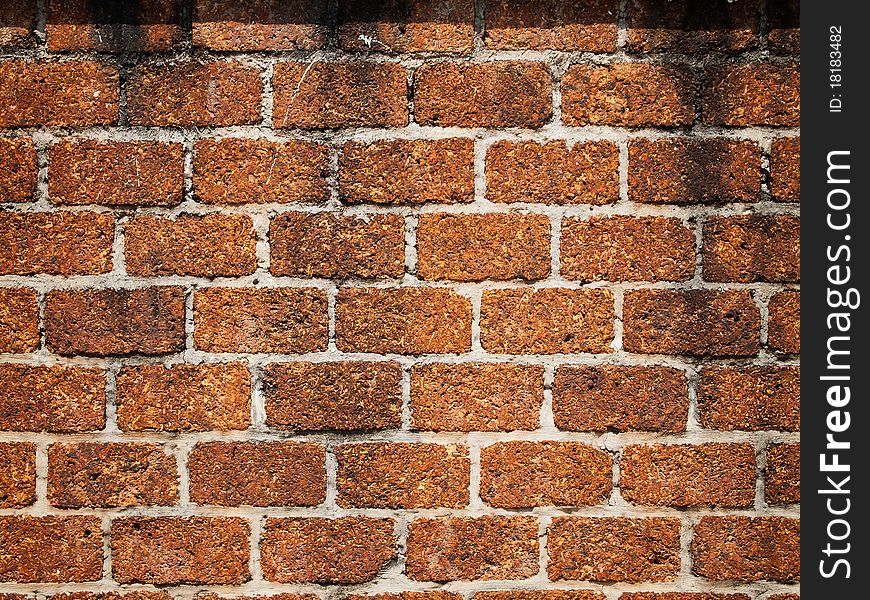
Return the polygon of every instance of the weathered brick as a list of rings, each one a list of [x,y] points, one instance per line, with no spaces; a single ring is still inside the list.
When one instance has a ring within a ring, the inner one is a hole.
[[[402,406],[401,387],[401,368],[398,363],[384,362],[338,362],[334,363],[273,363],[265,366],[266,425],[280,429],[307,431],[330,430],[369,430],[401,427]]]
[[[560,590],[504,590],[482,591],[474,593],[474,600],[605,600],[606,596],[601,592],[590,590],[558,589]]]
[[[497,61],[481,63],[451,63],[441,62],[424,64],[415,72],[414,93],[415,120],[422,125],[469,127],[510,127],[539,128],[552,118],[552,76],[545,64],[527,61]]]
[[[406,571],[408,577],[415,580],[441,582],[465,580],[527,579],[539,571],[537,522],[534,517],[524,516],[511,517],[497,516],[477,517],[453,517],[434,519],[418,519],[411,522],[408,527]]]
[[[250,373],[245,363],[207,363],[198,365],[180,364],[168,368],[161,365],[144,365],[123,367],[117,375],[117,408],[118,426],[125,431],[194,431],[247,429],[250,421]]]
[[[149,277],[165,275],[186,275],[206,277],[247,275],[253,273],[256,267],[256,238],[251,217],[244,215],[207,214],[203,215],[183,215],[173,219],[159,216],[140,216],[132,218],[125,226],[125,240],[126,268],[129,275]]]
[[[692,124],[695,116],[693,75],[688,68],[676,65],[657,65],[645,63],[616,63],[606,66],[582,65],[571,65],[562,78],[562,107],[564,124],[571,126],[605,125],[635,127],[652,126],[683,126]]]
[[[659,366],[633,366],[602,365],[598,366],[564,366],[557,369],[552,387],[554,421],[559,429],[574,431],[651,431],[678,432],[685,431],[688,413],[688,387],[685,372],[674,368]]]
[[[733,580],[748,581],[767,580],[788,582],[800,580],[800,520],[781,517],[705,516],[695,525],[691,548],[694,574],[713,580]]]
[[[0,48],[17,48],[32,47],[35,42],[34,32],[36,28],[37,10],[37,3],[33,1],[27,2],[8,2],[0,6]]]
[[[768,3],[768,47],[771,51],[781,53],[791,53],[796,54],[800,52],[800,0],[774,0]]]
[[[48,595],[46,596],[47,600],[172,600],[172,596],[168,593],[164,591],[134,590],[125,593],[111,592],[71,592]]]
[[[329,152],[325,146],[312,142],[297,140],[276,142],[268,140],[255,140],[235,138],[197,140],[193,164],[194,192],[197,200],[206,204],[299,203],[323,204],[328,200]]]
[[[766,450],[766,461],[764,491],[765,502],[769,504],[800,503],[800,443],[794,444],[771,444]]]
[[[781,282],[800,282],[800,220],[798,216],[780,215],[740,215],[742,216],[713,218],[705,221],[703,236],[703,275],[706,280],[726,282],[753,282],[758,281]]]
[[[772,198],[776,201],[783,202],[800,202],[800,137],[791,138],[780,138],[773,141],[770,154],[770,189]]]
[[[279,594],[261,595],[236,595],[230,596],[231,600],[318,600],[320,596],[312,594],[277,593]],[[196,600],[222,600],[227,598],[227,596],[205,592],[200,592],[195,597]]]
[[[404,288],[345,288],[338,291],[336,311],[336,345],[341,351],[410,354],[449,353],[460,353],[470,350],[471,338],[471,305],[467,299],[448,289]]]
[[[326,350],[328,334],[326,296],[323,291],[312,288],[209,288],[198,290],[195,295],[194,308],[194,343],[197,348],[209,352],[258,352],[301,353]]]
[[[574,217],[565,218],[561,224],[560,273],[565,278],[586,281],[658,281],[662,280],[681,281],[692,277],[695,267],[695,234],[678,218],[614,216],[610,217],[585,219]]]
[[[623,305],[624,347],[627,351],[648,354],[671,354],[697,356],[752,356],[760,349],[760,313],[749,291],[685,290],[638,290],[626,292]]]
[[[66,275],[81,275],[105,273],[112,269],[112,248],[114,237],[114,219],[109,215],[91,212],[62,212],[54,213],[44,212],[28,213],[0,212],[0,274],[29,275],[37,274]]]
[[[13,202],[31,202],[35,200],[37,177],[37,160],[35,148],[31,138],[0,138],[0,203]],[[2,40],[4,28],[0,27],[0,40]]]
[[[438,507],[461,508],[469,503],[469,476],[470,464],[467,446],[412,443],[363,443],[340,445],[335,450],[338,466],[336,486],[338,491],[337,504],[342,507],[381,508],[433,508]]]
[[[438,589],[433,590],[421,591],[409,591],[394,593],[389,592],[373,594],[349,594],[345,596],[345,600],[462,600],[462,595],[456,592],[450,592]]]
[[[581,51],[605,53],[616,51],[616,43],[618,4],[617,0],[597,0],[579,3],[562,3],[555,0],[529,0],[519,3],[502,0],[495,0],[486,4],[485,46],[491,49]]]
[[[702,370],[698,393],[698,410],[701,423],[705,428],[725,430],[769,430],[800,431],[800,368],[796,366],[751,366],[747,367],[708,367]]]
[[[493,444],[482,449],[480,457],[480,498],[491,506],[506,508],[526,508],[538,506],[573,506],[599,504],[607,500],[612,490],[612,459],[606,451],[578,442],[550,442],[513,441]]]
[[[598,353],[611,353],[610,343],[613,338],[613,299],[610,291],[598,289],[574,289],[547,288],[534,290],[521,289],[487,290],[483,293],[481,313],[481,344],[488,352],[515,354],[563,354],[589,352]]]
[[[192,43],[197,46],[219,51],[268,51],[291,50],[316,50],[325,46],[328,34],[327,13],[327,3],[314,0],[295,0],[288,2],[284,0],[239,0],[229,3],[219,0],[195,0],[192,28]]]
[[[767,600],[800,600],[800,594],[774,594],[767,597]]]
[[[741,593],[737,594],[728,594],[697,592],[666,592],[662,593],[652,592],[625,592],[619,598],[619,600],[750,600],[749,596]]]
[[[548,540],[548,575],[551,580],[580,580],[610,582],[654,582],[675,580],[680,568],[680,520],[676,518],[576,517],[555,517],[549,529]]]
[[[714,125],[737,126],[766,125],[773,126],[798,126],[800,119],[800,70],[797,63],[751,63],[710,67],[706,70],[702,94],[702,115],[704,123]]]
[[[153,205],[174,206],[183,200],[183,173],[184,165],[182,144],[142,140],[138,141],[108,141],[85,139],[63,139],[51,147],[48,182],[50,199],[53,203],[77,205],[87,204],[126,205],[134,206]]]
[[[0,369],[0,430],[17,431],[83,432],[103,429],[105,422],[105,390],[106,382],[104,373],[99,369],[59,366],[32,366],[16,364],[1,364]]]
[[[273,125],[278,128],[295,127],[306,129],[332,129],[346,127],[401,127],[408,123],[408,101],[406,71],[399,63],[357,61],[346,63],[314,61],[309,63],[293,62],[280,62],[275,66],[273,79],[274,95]]]
[[[460,281],[502,280],[521,279],[529,281],[545,278],[550,272],[550,219],[545,215],[501,214],[479,215],[424,215],[420,217],[417,232],[418,277],[431,280],[446,279]]]
[[[249,579],[249,545],[250,527],[245,519],[233,517],[127,517],[113,520],[111,531],[112,575],[116,582],[123,583],[149,583],[158,585],[187,584],[241,584]]]
[[[332,213],[313,213],[291,212],[281,214],[272,220],[270,227],[270,271],[276,275],[310,278],[374,278],[385,277],[400,278],[404,273],[405,239],[404,218],[400,215],[368,215],[362,217]]]
[[[0,508],[17,508],[29,506],[36,501],[36,445],[32,443],[20,442],[5,442],[0,444],[0,463],[3,467],[0,471]]]
[[[339,193],[342,201],[349,204],[371,203],[378,204],[468,203],[474,200],[473,140],[466,138],[451,138],[434,140],[381,140],[369,143],[359,142],[349,142],[345,144],[339,157]]]
[[[146,443],[107,443],[84,442],[64,444],[52,444],[48,450],[48,500],[53,506],[65,508],[98,507],[102,508],[144,505],[171,505],[178,501],[178,477],[176,459],[158,444]]]
[[[522,202],[552,204],[588,204],[601,205],[615,202],[619,199],[618,150],[614,143],[607,141],[580,142],[569,146],[565,141],[555,141],[545,142],[500,140],[491,145],[487,151],[485,171],[487,183],[486,197],[492,202],[501,203]]]
[[[127,111],[130,124],[146,126],[219,126],[253,124],[260,121],[262,83],[257,69],[232,61],[222,60],[213,62],[184,61],[165,64],[159,63],[142,63],[133,68],[128,75],[127,86]]]
[[[26,288],[0,288],[0,353],[25,353],[37,350],[40,344],[39,319],[39,311],[36,291]]]
[[[629,143],[629,170],[628,177],[629,199],[636,202],[689,204],[698,203],[758,202],[761,198],[761,153],[756,143],[748,140],[734,140],[722,138],[664,138],[656,140],[637,139]]]
[[[410,404],[412,427],[416,429],[445,431],[495,431],[532,430],[538,427],[540,410],[543,400],[543,368],[535,365],[517,365],[506,363],[483,363],[443,364],[434,363],[414,366],[411,373],[411,391]]]
[[[786,291],[774,295],[770,300],[768,306],[769,319],[768,326],[768,346],[776,351],[792,354],[800,354],[800,292],[794,291]]]
[[[364,517],[347,517],[338,519],[315,518],[270,518],[266,520],[261,540],[261,556],[263,575],[266,580],[284,583],[298,583],[303,582],[348,584],[365,582],[374,579],[378,571],[397,557],[394,523],[391,519],[380,519]]]
[[[79,60],[54,63],[13,59],[0,61],[0,127],[53,126],[79,127],[115,124],[118,120],[120,87],[118,68],[90,61]]]
[[[620,490],[623,498],[635,504],[684,507],[703,505],[734,507],[751,507],[755,497],[755,451],[752,444],[707,443],[699,445],[630,445],[623,448],[620,463]]]
[[[41,517],[18,515],[14,516],[0,516],[0,581],[6,582],[29,583],[43,582],[48,583],[97,581],[102,577],[103,547],[100,518],[91,516],[45,516]]]
[[[118,355],[123,354],[166,354],[184,349],[184,290],[180,287],[150,287],[138,289],[81,289],[55,290],[48,293],[45,314],[46,345],[58,354]]]
[[[199,504],[214,504],[224,506],[314,506],[324,501],[326,490],[325,449],[318,444],[287,441],[275,442],[210,442],[197,444],[190,454],[188,464],[190,476],[190,500]]]

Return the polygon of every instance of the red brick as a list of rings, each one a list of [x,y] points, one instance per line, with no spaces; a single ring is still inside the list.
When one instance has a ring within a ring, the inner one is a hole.
[[[800,600],[799,594],[776,594],[768,596],[767,600]]]
[[[0,203],[13,202],[31,202],[36,200],[35,196],[37,179],[37,160],[35,148],[31,138],[0,138]],[[0,26],[0,40],[2,40],[4,27]]]
[[[781,202],[800,202],[800,137],[780,138],[772,142],[770,157],[770,189],[773,200]]]
[[[534,517],[524,516],[509,517],[499,516],[484,516],[480,517],[453,517],[433,519],[418,519],[411,522],[408,527],[406,575],[413,580],[441,582],[464,580],[526,579],[538,573],[538,542],[537,521]]]
[[[32,47],[36,42],[33,33],[36,28],[37,10],[37,3],[33,0],[22,2],[9,2],[0,7],[0,48]],[[14,600],[12,597],[7,600]]]
[[[265,367],[266,422],[270,427],[301,431],[346,430],[369,430],[401,427],[402,406],[401,387],[401,368],[398,363],[384,362],[340,362],[336,363],[272,363]]]
[[[778,215],[740,215],[742,216],[713,218],[705,221],[703,239],[703,273],[706,280],[713,281],[750,283],[758,281],[779,282],[800,282],[800,221],[798,216]]]
[[[127,108],[130,124],[145,126],[221,126],[252,124],[260,122],[262,83],[257,69],[232,61],[221,60],[209,62],[185,61],[165,64],[161,63],[142,63],[133,68],[129,74],[127,84]]]
[[[702,113],[704,123],[712,125],[739,126],[764,125],[775,126],[798,126],[800,119],[800,71],[797,63],[752,63],[711,67],[706,70],[702,96]]]
[[[117,374],[117,414],[119,427],[126,431],[178,431],[243,430],[250,424],[250,373],[245,363],[208,363],[199,365],[181,364],[167,368],[161,365],[126,366]]]
[[[56,290],[48,293],[45,314],[46,345],[53,351],[61,355],[81,354],[94,355],[149,354],[154,355],[176,352],[184,349],[184,293],[182,287],[152,287],[137,289],[82,289]]]
[[[5,442],[0,444],[0,463],[3,467],[0,471],[0,508],[17,508],[29,506],[36,501],[36,445],[32,443],[18,442]]]
[[[208,204],[289,203],[324,204],[329,198],[330,193],[327,181],[330,170],[328,149],[323,145],[301,140],[275,142],[268,140],[255,140],[236,138],[198,140],[195,145],[195,155],[193,161],[194,192],[198,201]]]
[[[229,597],[232,600],[318,600],[320,596],[312,594],[277,593],[279,594],[261,595],[234,595]],[[220,595],[214,593],[200,592],[195,597],[196,600],[222,600],[228,597]]]
[[[105,422],[105,375],[98,369],[59,366],[33,366],[14,364],[1,364],[0,370],[0,430],[17,431],[83,432],[103,429]]]
[[[634,366],[601,365],[597,366],[564,366],[557,369],[552,387],[555,425],[560,429],[574,431],[647,431],[680,432],[685,430],[688,413],[688,387],[685,372],[674,368],[658,366]]]
[[[724,430],[769,430],[800,431],[800,368],[796,366],[751,366],[747,367],[708,367],[702,370],[697,399],[700,421],[705,428]]]
[[[37,350],[40,344],[39,317],[39,311],[36,291],[25,288],[0,288],[0,353],[27,353]]]
[[[410,402],[412,427],[416,429],[443,431],[495,431],[532,430],[538,428],[540,407],[543,401],[543,370],[541,366],[503,363],[483,363],[443,364],[433,363],[413,366],[411,377],[411,395]]]
[[[616,46],[618,4],[617,0],[597,0],[579,3],[562,3],[555,0],[530,0],[520,3],[501,0],[486,3],[485,45],[492,49],[580,51],[597,52],[615,52]]]
[[[171,505],[178,501],[178,475],[175,457],[158,444],[144,443],[106,443],[85,442],[65,444],[52,444],[48,450],[48,500],[54,507],[67,508],[95,507],[104,508],[143,505]]]
[[[755,497],[755,448],[750,444],[707,443],[699,445],[630,445],[623,448],[620,463],[620,490],[623,498],[635,504],[683,507],[706,505],[729,507],[752,507]]]
[[[114,580],[120,583],[149,583],[159,585],[197,584],[239,584],[249,580],[249,525],[245,519],[233,517],[128,517],[113,520],[111,535],[112,573]]]
[[[578,580],[608,582],[654,582],[675,580],[680,568],[680,520],[676,518],[665,518],[659,517],[636,519],[621,517],[598,518],[594,517],[555,517],[549,529],[548,542],[549,565],[548,574],[551,580]]]
[[[344,63],[314,61],[308,63],[294,62],[279,62],[274,69],[274,110],[273,123],[276,128],[295,127],[306,129],[332,129],[346,127],[401,127],[408,123],[408,103],[406,70],[399,63],[391,63],[359,61]]]
[[[792,354],[800,354],[800,292],[792,291],[786,291],[774,295],[770,300],[768,306],[769,317],[768,328],[768,346],[776,351]]]
[[[550,219],[544,215],[500,214],[480,215],[424,215],[420,217],[417,233],[418,275],[421,279],[467,281],[524,279],[528,281],[546,278],[550,272]]]
[[[0,62],[0,127],[53,126],[79,127],[115,124],[118,120],[120,84],[118,68],[90,61],[77,60],[55,63],[13,59]]]
[[[251,505],[256,506],[314,506],[324,501],[326,490],[325,449],[317,443],[281,442],[210,442],[196,444],[189,457],[188,464],[190,475],[190,498],[194,503],[227,506]]]
[[[768,47],[772,52],[798,54],[800,50],[800,0],[775,0],[768,3]],[[784,596],[782,600],[788,600]],[[793,599],[797,600],[797,596]]]
[[[492,202],[501,203],[522,202],[552,204],[591,204],[598,205],[616,202],[619,198],[618,151],[616,145],[608,141],[579,142],[569,146],[565,141],[545,142],[500,140],[491,145],[486,154],[487,199]]]
[[[108,141],[85,139],[63,139],[50,148],[49,179],[49,199],[56,204],[96,204],[142,206],[150,205],[175,206],[183,200],[183,174],[184,162],[181,144],[152,141]]]
[[[253,273],[256,267],[256,236],[251,218],[246,215],[207,214],[203,215],[182,215],[174,219],[156,216],[141,216],[132,218],[125,226],[126,273],[134,276],[149,277],[165,275],[186,275],[206,277],[247,275]]]
[[[473,596],[474,600],[606,600],[606,596],[601,592],[589,590],[557,589],[559,590],[499,590],[475,592]]]
[[[522,289],[487,290],[483,293],[481,313],[481,344],[488,352],[515,354],[564,354],[590,352],[595,353],[611,353],[610,343],[613,338],[613,299],[610,291],[595,289],[571,289],[547,288],[534,290]]]
[[[771,444],[766,450],[766,461],[764,491],[765,502],[769,504],[800,503],[800,443],[795,444]]]
[[[577,442],[550,442],[513,441],[493,444],[482,449],[480,459],[481,478],[480,483],[480,498],[491,506],[506,508],[526,508],[538,506],[576,506],[601,504],[609,498],[612,487],[612,458],[607,452],[589,445]]]
[[[623,305],[624,349],[630,352],[649,354],[670,354],[696,356],[752,356],[760,349],[760,315],[749,291],[685,290],[638,290],[626,292]]]
[[[749,596],[745,594],[727,594],[696,592],[666,592],[662,593],[650,592],[625,592],[619,598],[619,600],[750,600]]]
[[[468,203],[474,200],[473,140],[465,138],[452,138],[432,140],[381,140],[369,143],[359,142],[348,142],[343,146],[339,159],[339,192],[342,201],[349,204],[373,203],[378,204]]]
[[[353,507],[368,508],[433,508],[437,507],[462,508],[469,503],[469,476],[470,464],[467,447],[453,444],[448,445],[405,443],[365,443],[340,445],[336,449],[338,468],[337,477],[338,505],[347,508]]]
[[[564,124],[571,126],[605,125],[635,127],[654,126],[683,126],[692,124],[695,116],[693,75],[687,67],[672,65],[656,65],[645,63],[616,63],[606,66],[584,65],[572,65],[562,78],[562,107]]]
[[[296,0],[289,2],[281,0],[240,0],[230,3],[219,0],[195,0],[192,29],[193,45],[219,51],[268,51],[291,50],[315,50],[326,46],[328,32],[327,19],[327,3],[309,0]]]
[[[326,296],[323,291],[312,288],[210,288],[198,290],[195,295],[194,342],[197,349],[209,352],[235,352],[254,353],[258,352],[301,353],[326,350],[328,334]]]
[[[408,591],[396,593],[388,593],[368,594],[364,595],[360,594],[349,594],[345,596],[345,600],[462,600],[462,595],[456,592],[449,592],[439,589],[434,590],[420,591]]]
[[[124,593],[112,592],[71,592],[48,595],[45,597],[49,600],[172,600],[172,596],[168,592],[162,591],[135,590]]]
[[[408,354],[459,353],[470,350],[471,336],[471,306],[469,301],[452,290],[440,288],[347,288],[339,290],[337,300],[336,346],[342,351]]]
[[[70,516],[66,517],[50,516],[39,517],[22,515],[0,517],[0,577],[4,582],[31,583],[43,582],[47,583],[99,581],[102,576],[103,546],[100,518],[89,516]]]
[[[750,581],[766,580],[787,582],[800,580],[800,520],[781,517],[705,516],[695,525],[691,548],[694,574],[708,579]]]
[[[27,275],[39,274],[62,275],[82,275],[106,273],[112,269],[112,247],[114,239],[114,219],[108,215],[90,212],[71,213],[67,212],[51,213],[47,212],[27,213],[0,212],[0,246],[4,251],[0,258],[0,274]]]
[[[270,518],[266,520],[261,540],[261,556],[263,575],[266,580],[284,583],[299,583],[303,582],[348,584],[365,582],[374,579],[379,571],[397,556],[394,522],[390,519],[380,519],[364,517],[346,517],[337,519],[315,518]]]
[[[636,202],[693,204],[700,203],[756,202],[761,200],[761,154],[756,142],[721,138],[663,138],[656,140],[634,139],[629,145],[629,171],[628,175],[629,199]]]
[[[276,275],[309,278],[313,277],[346,279],[351,278],[369,279],[383,277],[401,278],[404,273],[405,235],[404,219],[400,214],[355,216],[332,213],[312,213],[292,212],[281,214],[272,220],[269,234],[271,254],[270,261],[270,271]]]

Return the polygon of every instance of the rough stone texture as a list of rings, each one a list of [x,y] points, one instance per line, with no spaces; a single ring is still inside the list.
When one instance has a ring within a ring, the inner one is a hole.
[[[117,412],[118,426],[124,431],[183,431],[238,430],[247,428],[250,420],[250,374],[245,363],[209,364],[179,364],[167,368],[160,365],[127,366],[121,369],[117,376]]]
[[[359,594],[349,594],[345,596],[346,600],[462,600],[462,595],[456,592],[449,592],[442,590],[429,590],[425,591],[410,591],[395,593],[384,593],[363,595]]]
[[[770,300],[768,306],[769,319],[768,324],[768,346],[776,351],[792,354],[800,354],[800,292],[792,291],[786,291],[775,294]]]
[[[601,592],[589,590],[560,589],[558,590],[503,590],[483,591],[477,592],[473,595],[475,600],[606,600],[606,596]]]
[[[452,444],[447,445],[415,443],[363,443],[340,445],[335,450],[338,466],[336,486],[338,493],[337,502],[339,506],[347,508],[433,508],[437,507],[464,508],[469,502],[469,473],[470,465],[467,446]]]
[[[7,515],[0,517],[0,582],[34,583],[41,582],[49,583],[98,581],[102,577],[103,549],[100,518],[89,516],[47,516]]]
[[[46,344],[54,352],[65,355],[80,354],[92,355],[161,354],[179,351],[184,348],[184,293],[182,287],[150,287],[138,289],[92,289],[56,290],[48,293],[45,314]]]
[[[703,242],[703,277],[710,281],[749,283],[757,281],[793,283],[800,281],[800,220],[799,216],[779,215],[744,215],[735,217],[724,217],[709,219],[704,223]]]
[[[112,269],[112,250],[115,220],[109,215],[90,212],[71,213],[67,212],[54,213],[44,212],[28,213],[0,212],[0,270],[0,274],[27,275],[39,274],[62,275],[84,275],[106,273]]]
[[[800,202],[800,137],[775,139],[772,143],[770,155],[770,189],[772,198],[776,201],[783,202]]]
[[[233,517],[126,517],[113,519],[111,533],[112,576],[119,583],[148,583],[158,585],[199,584],[241,584],[250,578],[248,567],[250,527],[245,519]]]
[[[706,68],[702,94],[702,117],[704,123],[712,125],[739,126],[761,125],[776,126],[798,126],[800,119],[800,70],[797,62],[790,63],[726,65]]]
[[[524,354],[564,354],[588,352],[597,353],[607,353],[612,351],[610,344],[613,338],[613,300],[611,292],[607,290],[547,288],[534,290],[485,290],[482,299],[480,334],[482,347],[491,353]]]
[[[177,503],[179,497],[177,465],[175,457],[158,444],[146,443],[107,443],[83,442],[64,444],[52,444],[48,450],[48,472],[47,497],[52,506],[67,508],[96,507],[100,508],[123,507],[142,505],[169,505]]]
[[[270,259],[270,270],[273,274],[293,277],[345,279],[352,278],[372,279],[383,277],[400,278],[404,274],[405,244],[405,222],[401,215],[371,215],[359,216],[330,213],[313,213],[291,212],[281,214],[272,220],[269,234],[271,254]]]
[[[163,591],[135,590],[121,594],[117,592],[71,592],[48,595],[45,597],[49,600],[172,600],[172,596],[167,592]]]
[[[0,288],[0,353],[26,353],[38,350],[40,343],[38,296],[35,291],[27,288]]]
[[[450,138],[434,140],[382,140],[369,143],[349,142],[343,145],[339,160],[339,194],[342,201],[349,204],[373,203],[380,204],[469,203],[473,201],[474,189],[473,140],[466,138]]]
[[[36,444],[24,442],[2,442],[0,446],[0,463],[3,467],[0,471],[0,508],[17,508],[29,506],[36,501]]]
[[[692,125],[695,116],[693,75],[687,67],[675,65],[656,65],[644,63],[615,63],[607,66],[571,65],[561,79],[563,122],[570,126],[605,125],[635,127],[654,126],[669,127]]]
[[[327,19],[327,3],[308,0],[239,0],[229,3],[219,0],[195,0],[192,28],[192,45],[219,51],[269,51],[292,50],[315,50],[326,46],[328,32]]]
[[[34,202],[37,182],[37,158],[33,141],[27,138],[0,138],[0,203],[13,202]],[[2,40],[4,27],[0,27],[0,40]]]
[[[768,4],[768,46],[774,53],[798,54],[800,50],[800,0],[776,0]],[[781,600],[788,600],[784,596]],[[772,596],[770,600],[775,600]]]
[[[691,548],[694,574],[713,580],[731,580],[748,581],[767,580],[788,582],[800,580],[800,520],[781,517],[705,516],[695,525]]]
[[[699,445],[630,445],[623,448],[620,463],[620,490],[623,498],[632,503],[662,506],[686,507],[704,505],[728,507],[751,507],[755,498],[755,450],[752,444],[707,443]]]
[[[537,429],[539,423],[539,412],[544,398],[543,368],[535,365],[516,365],[504,363],[467,363],[458,365],[434,363],[412,367],[411,374],[410,406],[412,429],[447,431],[504,431]]]
[[[254,353],[258,352],[301,353],[325,350],[327,345],[327,317],[326,294],[321,290],[310,288],[211,288],[198,290],[195,295],[194,306],[194,343],[196,348],[209,352],[233,352]]]
[[[0,7],[0,48],[28,48],[33,46],[35,42],[33,32],[36,28],[37,8],[36,2],[9,2]],[[7,600],[15,600],[13,597]],[[24,600],[24,596],[19,600]]]
[[[401,393],[401,366],[396,362],[360,362],[298,363],[271,363],[264,368],[264,387],[267,425],[280,429],[304,431],[335,430],[367,430],[397,428],[401,425],[402,400]]]
[[[769,504],[787,504],[800,502],[800,443],[795,444],[771,444],[766,450],[766,461],[764,491],[765,502]]]
[[[477,517],[423,518],[412,521],[408,527],[406,570],[407,576],[413,580],[441,582],[464,580],[526,579],[538,573],[538,539],[536,518],[526,516],[508,517],[500,516]]]
[[[612,487],[612,458],[607,452],[586,444],[575,442],[550,442],[513,441],[493,444],[482,449],[480,459],[481,478],[480,483],[480,496],[483,501],[492,506],[504,508],[526,508],[538,506],[579,506],[605,503],[610,495]]]
[[[551,90],[553,77],[544,63],[524,61],[499,61],[480,63],[427,63],[416,70],[414,84],[414,102],[415,120],[422,125],[469,127],[510,127],[539,128],[552,118]]]
[[[649,354],[670,354],[696,356],[752,356],[760,349],[760,317],[759,310],[748,291],[689,290],[685,291],[665,290],[639,290],[626,292],[623,306],[624,348],[630,352]]]
[[[619,198],[618,149],[614,143],[607,141],[581,142],[571,145],[561,141],[545,142],[500,140],[492,144],[487,151],[485,171],[487,185],[486,196],[489,201],[499,203],[587,204],[599,205],[613,203]]]
[[[371,581],[380,569],[396,558],[397,554],[393,520],[362,517],[345,517],[336,519],[316,518],[270,518],[266,520],[261,538],[261,556],[263,575],[266,580],[284,583],[299,583],[304,582],[349,584]]]
[[[727,594],[696,592],[666,592],[662,593],[650,592],[627,592],[620,595],[619,600],[750,600],[749,596],[741,593],[737,594]],[[772,595],[769,600],[774,598]]]
[[[421,215],[417,229],[417,274],[421,279],[467,281],[522,279],[528,281],[545,278],[550,272],[550,224],[547,215],[491,214],[487,215]]]
[[[312,594],[279,593],[268,595],[235,595],[231,596],[231,600],[318,600],[319,596]],[[196,595],[194,600],[221,600],[228,597],[226,596],[213,593],[203,592]]]
[[[800,431],[800,368],[796,366],[750,366],[746,367],[707,367],[702,370],[698,392],[698,412],[702,426],[709,429],[762,431],[767,430]]]
[[[582,51],[603,53],[616,51],[616,43],[618,4],[617,0],[595,0],[587,2],[565,3],[554,0],[525,0],[519,3],[506,0],[494,0],[486,3],[485,46],[492,49]]]

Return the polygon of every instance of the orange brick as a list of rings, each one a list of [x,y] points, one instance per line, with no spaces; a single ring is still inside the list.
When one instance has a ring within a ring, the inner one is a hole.
[[[328,32],[326,3],[313,0],[297,0],[290,2],[278,0],[239,0],[229,3],[218,0],[195,0],[192,28],[192,41],[194,45],[218,51],[269,51],[292,50],[315,50],[326,46]]]
[[[796,444],[772,444],[767,447],[764,489],[764,498],[766,503],[771,504],[800,503],[800,484],[801,480],[800,469],[800,443]]]
[[[563,4],[555,0],[533,0],[519,4],[504,0],[496,0],[486,4],[485,44],[488,48],[514,50],[552,50],[565,51],[612,52],[616,50],[618,0],[595,0],[588,2]]]
[[[707,220],[704,225],[703,240],[703,272],[705,280],[728,282],[749,282],[762,281],[787,283],[800,281],[800,220],[798,216],[780,215],[742,215],[734,217],[720,217]]]
[[[601,592],[589,590],[559,589],[557,590],[499,590],[475,592],[473,596],[474,600],[605,600],[606,596]]]
[[[770,300],[768,306],[769,319],[768,326],[768,346],[774,350],[785,353],[800,354],[800,292],[792,291],[786,291],[774,295]]]
[[[800,70],[797,62],[769,64],[764,63],[734,64],[707,68],[702,93],[702,113],[704,123],[712,125],[739,126],[764,125],[773,126],[798,126],[800,119]]]
[[[776,201],[783,202],[800,202],[800,137],[775,139],[772,143],[770,158],[770,189],[772,198]]]
[[[745,594],[727,594],[696,592],[666,592],[662,593],[650,592],[627,592],[620,595],[619,600],[750,600],[749,596]],[[775,596],[771,596],[767,600],[775,600]],[[791,600],[800,600],[796,598]],[[781,600],[789,600],[785,598]]]
[[[36,292],[26,288],[0,288],[0,353],[25,353],[37,350],[40,344],[39,317],[39,311]]]
[[[0,203],[13,202],[31,202],[36,200],[35,196],[37,179],[37,160],[35,148],[32,141],[28,138],[0,138]],[[2,40],[4,27],[0,26],[0,40]]]
[[[800,0],[777,0],[768,4],[768,47],[772,52],[798,54],[800,50]],[[790,600],[785,595],[780,600]],[[772,596],[769,600],[778,600]],[[797,600],[796,594],[792,600]]]
[[[0,473],[0,508],[17,508],[29,506],[36,501],[36,445],[32,443],[20,442],[2,442],[0,446],[0,464],[4,465]]]
[[[707,367],[702,370],[698,393],[698,411],[701,423],[705,428],[724,430],[771,430],[800,431],[800,368],[796,366],[751,366],[747,367]]]
[[[0,516],[0,530],[3,534],[0,538],[0,569],[4,582],[21,583],[53,583],[98,581],[102,577],[103,547],[100,518],[91,516],[35,516],[17,515],[13,516]]]
[[[36,43],[33,34],[36,28],[37,8],[36,2],[14,2],[6,3],[0,10],[0,48],[30,48]],[[7,600],[26,600],[24,595],[19,599],[11,598]]]

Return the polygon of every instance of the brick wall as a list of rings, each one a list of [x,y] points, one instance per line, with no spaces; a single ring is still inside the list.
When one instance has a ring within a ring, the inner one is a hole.
[[[211,600],[260,596],[282,600],[781,600],[799,593],[799,41],[796,1],[470,0],[367,2],[168,0],[99,3],[82,0],[15,0],[0,11],[0,600]]]

